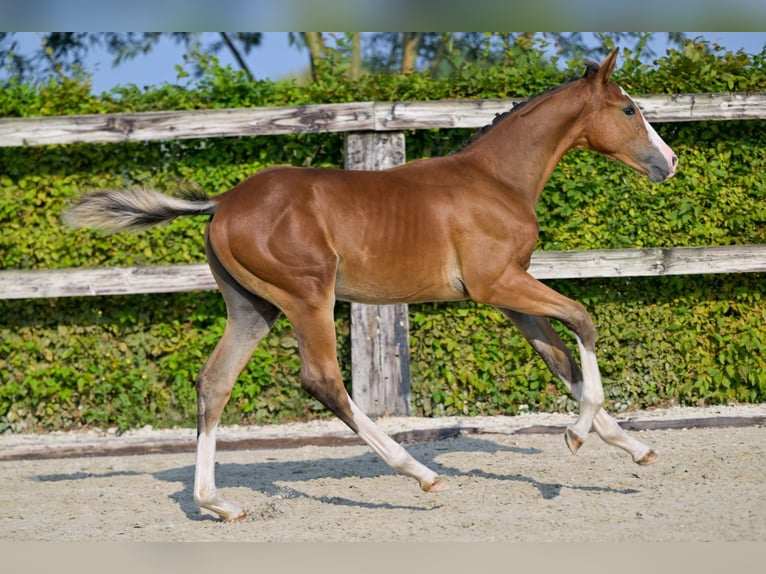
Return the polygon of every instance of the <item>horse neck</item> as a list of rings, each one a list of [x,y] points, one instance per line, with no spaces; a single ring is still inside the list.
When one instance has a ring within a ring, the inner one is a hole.
[[[586,84],[581,81],[576,81],[541,95],[499,122],[484,135],[463,150],[476,162],[482,165],[501,185],[504,192],[511,192],[521,195],[534,206],[538,202],[544,187],[557,164],[568,150],[583,145],[583,132],[587,114]]]

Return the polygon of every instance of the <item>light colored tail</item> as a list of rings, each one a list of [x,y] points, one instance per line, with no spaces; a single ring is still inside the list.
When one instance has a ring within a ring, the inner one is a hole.
[[[218,204],[204,196],[181,198],[172,197],[152,190],[138,189],[118,191],[108,190],[95,192],[83,197],[71,208],[63,214],[62,219],[69,227],[87,227],[99,229],[109,234],[127,230],[140,231],[184,215],[213,215]]]

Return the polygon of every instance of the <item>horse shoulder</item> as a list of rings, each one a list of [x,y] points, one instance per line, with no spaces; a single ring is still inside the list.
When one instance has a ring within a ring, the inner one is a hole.
[[[521,273],[529,267],[532,253],[536,245],[539,231],[538,223],[533,209],[520,199],[505,199],[495,199],[493,204],[483,205],[481,210],[474,211],[469,217],[463,216],[459,227],[460,231],[455,242],[457,247],[463,280],[471,297],[480,296],[482,290],[492,285],[510,269],[518,269]]]

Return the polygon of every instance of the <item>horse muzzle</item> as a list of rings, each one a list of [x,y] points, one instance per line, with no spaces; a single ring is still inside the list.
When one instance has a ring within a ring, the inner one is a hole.
[[[661,182],[673,177],[676,173],[676,169],[678,162],[678,158],[666,145],[664,150],[657,150],[658,152],[647,164],[646,168],[648,178],[654,182]]]

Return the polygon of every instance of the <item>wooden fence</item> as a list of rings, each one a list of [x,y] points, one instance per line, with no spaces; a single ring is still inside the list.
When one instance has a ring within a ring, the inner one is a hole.
[[[131,113],[74,116],[0,119],[0,147],[82,143],[112,143],[136,141],[269,135],[309,132],[346,132],[346,167],[356,169],[385,169],[405,162],[405,138],[402,130],[434,128],[478,128],[491,122],[495,114],[504,112],[524,99],[497,99],[489,100],[380,103],[372,102],[263,108]],[[766,245],[743,246],[538,252],[533,255],[530,272],[539,279],[757,272],[766,272]],[[407,305],[384,306],[351,304],[352,387],[354,400],[370,415],[409,414],[409,357]],[[121,268],[0,271],[0,299],[151,293],[215,289],[215,284],[205,264]],[[766,92],[734,94],[698,94],[634,97],[649,121],[664,122],[766,119]]]

